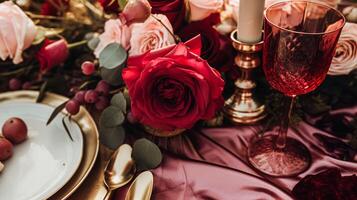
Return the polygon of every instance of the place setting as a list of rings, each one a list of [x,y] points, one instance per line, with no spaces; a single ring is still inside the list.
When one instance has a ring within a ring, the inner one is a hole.
[[[0,2],[0,200],[147,200],[236,199],[357,200],[357,7],[353,0],[141,0],[14,0]]]

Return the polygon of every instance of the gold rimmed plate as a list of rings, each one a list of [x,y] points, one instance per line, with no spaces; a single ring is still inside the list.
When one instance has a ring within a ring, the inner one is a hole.
[[[46,93],[45,97],[41,103],[35,104],[38,93],[36,91],[15,91],[0,94],[0,108],[5,113],[4,120],[11,115],[16,115],[22,117],[28,125],[29,129],[29,139],[22,144],[15,146],[15,150],[13,158],[6,162],[6,169],[0,174],[3,178],[0,182],[9,182],[11,185],[12,179],[7,180],[6,177],[14,176],[13,171],[19,169],[25,169],[29,167],[29,171],[23,170],[22,175],[18,173],[19,179],[15,188],[20,187],[22,183],[27,190],[11,190],[18,192],[6,194],[11,199],[49,199],[58,200],[67,199],[80,186],[91,170],[96,160],[99,148],[98,131],[95,123],[91,116],[86,109],[81,108],[79,113],[66,123],[69,128],[74,141],[71,141],[61,125],[61,120],[65,113],[60,113],[49,127],[44,125],[46,121],[55,107],[56,107],[69,99],[62,96],[51,93]],[[34,187],[44,182],[43,188],[37,187],[38,191],[34,191],[32,186],[28,188],[24,185],[32,182]],[[29,178],[24,180],[24,176]],[[56,176],[52,177],[55,172]],[[48,171],[48,175],[44,174]]]

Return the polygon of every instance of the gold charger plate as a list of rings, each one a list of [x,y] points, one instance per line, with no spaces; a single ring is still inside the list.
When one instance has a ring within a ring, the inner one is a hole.
[[[80,127],[82,131],[83,137],[83,154],[81,162],[77,170],[70,180],[57,192],[48,199],[53,200],[62,200],[66,199],[73,193],[74,193],[83,182],[88,175],[94,165],[98,154],[99,146],[99,137],[98,130],[94,121],[88,111],[81,106],[80,112],[71,118],[75,120]],[[14,92],[8,92],[0,94],[0,102],[7,101],[36,102],[36,99],[39,93],[36,91],[16,91]],[[49,106],[56,107],[64,102],[68,100],[68,98],[56,94],[50,93],[46,93],[45,97],[41,103]]]

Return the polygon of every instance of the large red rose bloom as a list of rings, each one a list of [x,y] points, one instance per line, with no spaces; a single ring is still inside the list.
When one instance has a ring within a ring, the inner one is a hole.
[[[208,63],[197,55],[191,52],[188,47],[181,43],[180,44],[156,51],[153,51],[137,57],[129,58],[128,63],[128,68],[124,69],[122,74],[124,81],[128,88],[131,99],[131,107],[133,116],[141,123],[160,130],[189,129],[200,119],[209,119],[214,117],[215,113],[223,104],[223,98],[221,94],[224,86],[224,82],[217,71],[210,67]]]

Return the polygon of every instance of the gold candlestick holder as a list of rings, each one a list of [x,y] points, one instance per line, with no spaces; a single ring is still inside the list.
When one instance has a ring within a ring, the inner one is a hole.
[[[224,110],[225,117],[235,124],[252,124],[257,122],[262,119],[266,116],[265,110],[265,106],[256,99],[253,91],[256,86],[256,84],[252,76],[252,71],[261,65],[261,57],[260,53],[263,48],[263,41],[253,44],[249,44],[239,41],[237,35],[237,29],[231,33],[231,39],[234,47],[237,51],[237,55],[235,58],[235,65],[240,72],[240,76],[235,82],[236,89],[233,95],[225,102]]]

